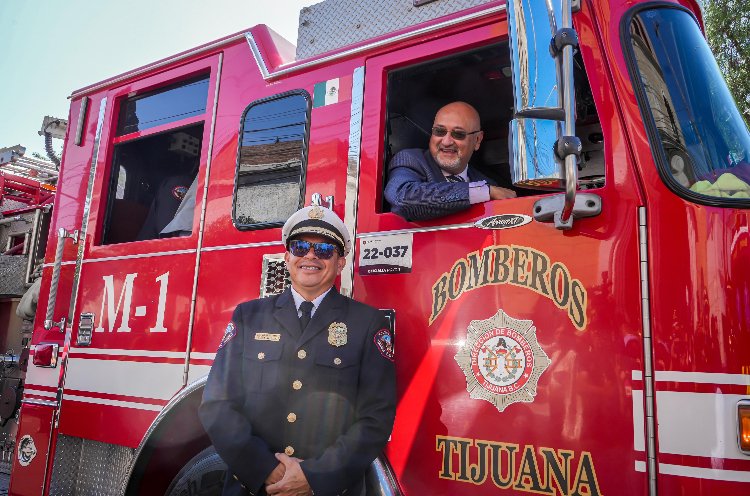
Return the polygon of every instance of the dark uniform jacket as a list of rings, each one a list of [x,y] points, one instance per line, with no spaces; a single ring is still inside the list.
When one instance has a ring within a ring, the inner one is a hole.
[[[399,152],[392,159],[389,165],[388,180],[384,193],[391,206],[391,211],[409,220],[423,220],[452,214],[470,207],[469,194],[469,182],[448,182],[429,150],[407,149]],[[469,165],[467,173],[470,182],[485,181],[490,185],[496,185],[495,182]]]
[[[187,192],[193,180],[188,176],[179,175],[167,177],[160,185],[150,206],[149,211],[143,225],[138,233],[137,240],[145,240],[158,238],[161,231],[174,217],[176,212]]]
[[[367,468],[383,449],[391,433],[395,412],[395,371],[391,336],[384,315],[376,309],[341,295],[333,288],[320,304],[303,334],[289,288],[280,295],[242,303],[236,308],[209,375],[200,410],[200,418],[217,451],[230,470],[224,487],[224,495],[257,494],[277,463],[273,453],[283,453],[303,459],[301,467],[315,495],[358,494]],[[347,344],[341,344],[343,333]]]

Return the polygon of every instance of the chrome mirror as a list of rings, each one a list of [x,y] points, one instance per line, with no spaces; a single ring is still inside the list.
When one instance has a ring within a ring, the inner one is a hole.
[[[569,230],[572,226],[577,184],[577,164],[581,151],[581,142],[575,135],[575,94],[573,70],[574,51],[578,46],[578,37],[572,26],[572,0],[507,0],[510,57],[513,77],[515,119],[511,122],[512,181],[517,186],[546,189],[565,189],[565,199],[562,209],[554,214],[555,227]]]
[[[564,189],[565,185],[561,162],[556,156],[554,148],[556,142],[562,134],[562,123],[558,121],[528,118],[516,118],[511,121],[511,130],[510,153],[512,168],[511,172],[514,184],[528,188],[554,190]]]
[[[560,63],[551,51],[551,43],[561,25],[562,5],[561,0],[508,0],[507,5],[510,54],[514,94],[515,113],[517,117],[529,117],[558,120],[564,119],[560,80],[561,76]]]

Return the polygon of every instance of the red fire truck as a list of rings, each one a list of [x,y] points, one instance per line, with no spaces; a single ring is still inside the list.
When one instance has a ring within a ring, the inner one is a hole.
[[[356,246],[339,281],[342,292],[386,311],[394,328],[399,405],[390,444],[368,473],[368,495],[538,494],[559,495],[685,495],[746,494],[750,489],[750,218],[750,137],[703,38],[701,12],[697,1],[583,0],[579,1],[409,0],[325,1],[301,11],[297,49],[263,24],[74,92],[25,387],[10,488],[11,494],[215,494],[221,486],[222,466],[196,416],[206,378],[231,311],[242,301],[279,292],[287,285],[279,226],[299,206],[315,203],[335,210],[355,236]],[[408,221],[391,212],[383,194],[390,157],[405,148],[426,148],[435,110],[458,99],[479,109],[485,137],[473,164],[492,178],[513,180],[518,198],[476,204],[464,211],[428,221]]]

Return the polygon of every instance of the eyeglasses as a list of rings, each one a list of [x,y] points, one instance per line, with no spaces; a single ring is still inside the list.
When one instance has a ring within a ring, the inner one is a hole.
[[[461,141],[465,140],[467,136],[481,132],[481,130],[471,132],[467,132],[462,130],[452,129],[450,132],[451,138],[457,141]],[[432,135],[436,137],[445,137],[449,132],[447,128],[440,126],[434,126],[431,130]]]
[[[325,260],[332,258],[333,254],[339,250],[336,244],[322,242],[320,243],[316,243],[300,240],[293,240],[289,242],[288,252],[297,257],[303,257],[307,255],[312,247],[315,256],[320,259]]]

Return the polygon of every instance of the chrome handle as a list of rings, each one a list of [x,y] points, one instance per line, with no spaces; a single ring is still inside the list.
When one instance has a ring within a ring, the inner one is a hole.
[[[562,55],[562,68],[564,127],[564,136],[558,141],[557,150],[558,157],[564,159],[565,179],[566,188],[564,205],[561,211],[557,212],[554,220],[556,228],[564,230],[571,229],[574,217],[573,212],[576,201],[576,190],[578,182],[577,167],[577,160],[580,154],[581,146],[580,140],[575,136],[575,93],[573,50],[578,44],[577,35],[572,27],[572,11],[571,0],[563,0],[562,7],[562,28],[558,30],[553,41],[558,51],[557,56]]]
[[[58,229],[58,235],[55,258],[46,312],[44,324],[45,330],[50,330],[56,327],[63,333],[66,319],[64,316],[57,323],[53,319],[53,315],[56,303],[57,294],[64,247],[64,243],[66,238],[72,239],[74,244],[78,243],[79,230],[69,232],[64,228]]]
[[[323,200],[323,196],[319,193],[313,193],[311,196],[311,205],[322,206]],[[325,197],[325,201],[329,210],[333,210],[334,200],[334,195],[330,195]]]

